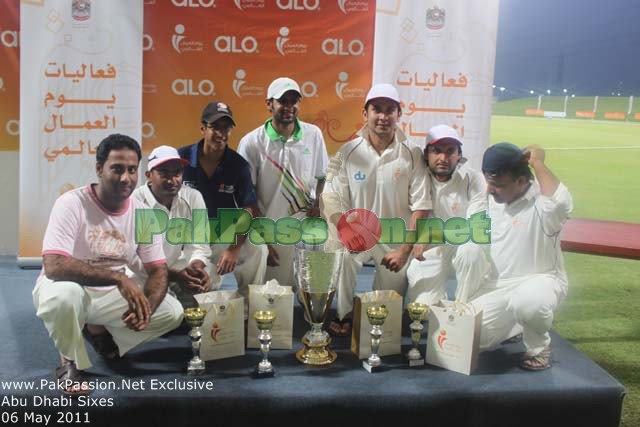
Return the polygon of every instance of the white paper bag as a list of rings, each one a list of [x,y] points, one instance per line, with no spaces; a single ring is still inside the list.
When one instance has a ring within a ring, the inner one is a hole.
[[[381,328],[383,332],[380,343],[378,354],[380,356],[392,355],[401,353],[403,299],[396,291],[390,290],[383,291],[374,291],[356,295],[353,314],[353,323],[351,345],[351,351],[357,355],[359,359],[369,358],[371,351],[371,337],[370,332],[372,327],[368,320],[366,312],[368,307],[379,305],[385,305],[389,312],[388,316]]]
[[[426,363],[468,375],[477,367],[480,341],[480,335],[482,320],[482,311],[476,313],[471,305],[455,302],[442,300],[437,304],[431,306],[429,321],[426,359]]]
[[[288,286],[281,286],[275,279],[268,282],[264,285],[249,285],[249,306],[247,336],[247,348],[260,348],[260,343],[258,337],[259,331],[257,327],[257,323],[253,316],[256,311],[263,310],[270,310],[275,312],[277,316],[271,333],[272,339],[270,349],[292,349],[293,319],[293,306],[294,302],[292,289]]]
[[[206,361],[245,355],[244,336],[244,298],[235,291],[214,291],[194,296],[200,307],[207,312],[202,327],[202,340],[200,352],[201,358]]]

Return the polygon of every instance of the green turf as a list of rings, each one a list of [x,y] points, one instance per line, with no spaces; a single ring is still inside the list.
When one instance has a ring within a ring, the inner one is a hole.
[[[527,109],[537,109],[538,105],[538,96],[514,99],[493,104],[493,114],[504,116],[524,116]],[[604,119],[604,112],[621,112],[626,114],[628,110],[629,97],[599,97],[595,119]],[[576,118],[576,111],[583,111],[592,112],[594,109],[594,97],[568,97],[566,113],[568,118]],[[540,110],[553,111],[564,111],[564,96],[543,96],[540,105]],[[638,121],[635,118],[635,113],[640,113],[640,99],[635,98],[632,107],[632,114],[627,118],[632,121]],[[580,119],[588,121],[591,119]]]
[[[640,124],[593,121],[493,116],[491,128],[491,143],[508,140],[520,146],[538,144],[547,149],[547,163],[554,172],[571,190],[574,201],[574,217],[640,222],[640,148],[619,150],[574,150],[579,147],[591,147],[640,146]],[[577,254],[565,253],[566,268],[570,283],[569,295],[556,316],[555,327],[560,334],[604,368],[625,386],[627,393],[623,404],[622,427],[640,426],[640,312],[637,308],[640,300],[640,261]],[[553,150],[549,148],[575,148],[567,151]]]

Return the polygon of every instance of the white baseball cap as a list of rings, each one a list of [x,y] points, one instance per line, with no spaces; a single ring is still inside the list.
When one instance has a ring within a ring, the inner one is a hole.
[[[399,94],[397,90],[393,85],[386,83],[381,83],[373,86],[369,91],[366,97],[365,105],[371,100],[377,98],[388,98],[400,104],[400,98]]]
[[[431,145],[436,143],[443,139],[453,139],[461,145],[463,144],[461,139],[457,131],[451,127],[443,124],[442,124],[431,127],[429,130],[426,137],[426,145]]]
[[[271,82],[268,88],[267,93],[267,99],[279,99],[288,91],[292,90],[298,93],[299,96],[302,96],[300,88],[296,81],[290,78],[286,77],[280,77]]]
[[[186,159],[182,159],[177,150],[173,147],[164,145],[155,148],[149,155],[148,160],[148,170],[151,170],[156,167],[168,161],[173,160],[180,160],[183,166],[189,163]]]

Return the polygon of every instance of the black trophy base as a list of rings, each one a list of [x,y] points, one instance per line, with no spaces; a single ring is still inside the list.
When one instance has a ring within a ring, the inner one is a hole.
[[[261,371],[256,367],[252,374],[252,378],[256,379],[271,378],[275,376],[275,370],[272,369],[268,371]]]
[[[381,372],[385,370],[383,365],[373,366],[370,365],[367,361],[368,360],[364,360],[363,363],[363,367],[370,373],[374,373]]]

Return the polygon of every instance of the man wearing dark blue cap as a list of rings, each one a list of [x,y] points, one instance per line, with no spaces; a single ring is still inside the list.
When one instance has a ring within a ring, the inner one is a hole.
[[[483,322],[481,336],[481,349],[488,349],[522,332],[526,350],[518,366],[528,370],[544,370],[551,366],[551,340],[548,332],[551,328],[556,309],[565,296],[568,285],[560,245],[560,234],[563,225],[572,209],[572,198],[568,190],[554,175],[544,163],[545,153],[539,146],[531,146],[523,150],[512,144],[503,142],[490,147],[484,154],[482,167],[489,195],[488,205],[492,232],[491,259],[498,277],[483,284],[470,300],[476,310],[483,310]]]

